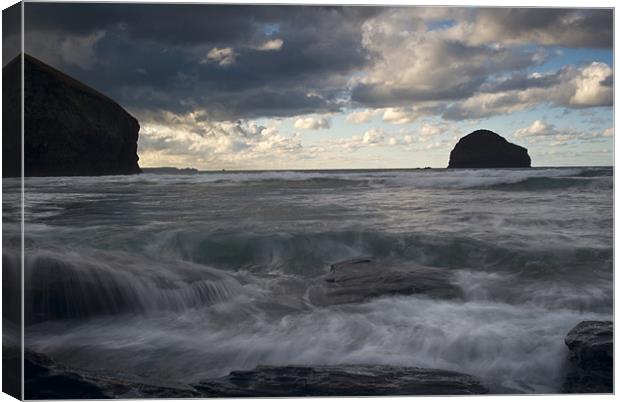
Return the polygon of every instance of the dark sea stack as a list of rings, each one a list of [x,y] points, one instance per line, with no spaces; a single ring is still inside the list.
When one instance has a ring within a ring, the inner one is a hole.
[[[613,323],[609,321],[583,321],[574,327],[566,336],[565,342],[569,349],[569,360],[572,367],[564,386],[566,392],[577,393],[613,393]]]
[[[453,273],[445,269],[387,260],[376,260],[369,258],[360,258],[340,262],[332,265],[329,273],[316,285],[310,288],[309,298],[312,303],[321,306],[363,302],[376,297],[399,295],[417,295],[440,299],[457,299],[463,297],[462,289],[454,283]]]
[[[343,365],[339,366],[259,366],[252,370],[231,372],[228,376],[214,380],[207,380],[192,386],[205,397],[291,397],[314,396],[353,396],[408,395],[476,395],[489,393],[487,389],[474,377],[464,374],[450,371],[408,367],[400,367],[377,365]]]
[[[509,142],[504,138],[494,132],[487,130],[477,130],[460,139],[451,152],[448,168],[523,168],[531,166],[531,161],[526,148],[517,145]]]
[[[130,174],[140,173],[137,152],[139,122],[113,100],[82,83],[30,56],[24,55],[24,176],[79,176]],[[10,84],[5,90],[11,96],[19,96],[19,56],[3,68],[3,77],[16,75],[16,79],[5,80]],[[3,175],[8,178],[21,175],[19,167],[12,159],[3,165]],[[20,152],[19,142],[4,143],[4,155],[13,155],[19,158]],[[19,125],[11,120],[2,128],[6,132],[19,132]],[[8,110],[9,115],[18,115],[20,110]],[[20,104],[13,101],[8,107],[15,108]]]

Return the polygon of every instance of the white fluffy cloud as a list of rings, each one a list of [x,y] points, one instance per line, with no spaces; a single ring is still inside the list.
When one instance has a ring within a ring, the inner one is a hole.
[[[233,49],[229,47],[225,48],[219,48],[215,47],[210,50],[205,57],[201,62],[202,64],[215,63],[219,64],[221,66],[227,66],[233,64],[237,55]]]
[[[555,126],[551,124],[548,124],[540,120],[535,120],[531,125],[527,127],[521,128],[515,131],[514,137],[518,138],[531,137],[535,137],[555,135],[559,133]]]
[[[373,66],[352,81],[352,99],[359,104],[382,109],[384,121],[396,124],[412,123],[421,116],[442,114],[451,120],[487,117],[521,110],[545,103],[560,107],[579,108],[612,105],[612,89],[613,71],[608,65],[598,62],[579,67],[569,66],[556,71],[524,75],[524,70],[536,68],[558,52],[545,46],[552,45],[605,47],[610,45],[610,14],[607,10],[473,9],[468,13],[462,9],[444,9],[427,12],[422,8],[390,10],[366,21],[362,28],[362,42],[366,49],[379,56]],[[434,22],[452,22],[443,26],[429,28]]]
[[[348,122],[358,124],[365,123],[369,121],[381,111],[374,109],[366,109],[360,111],[352,112],[346,116],[346,121]]]
[[[289,162],[299,157],[305,151],[298,133],[287,135],[280,133],[276,127],[268,127],[247,122],[235,121],[210,121],[205,113],[197,112],[180,115],[167,112],[143,117],[139,143],[139,152],[142,166],[153,166],[172,163],[177,166],[190,166],[202,168],[210,168],[217,166],[241,168],[252,167],[256,164],[273,165],[277,162]]]
[[[429,30],[426,25],[429,21],[421,20],[416,8],[389,11],[367,21],[363,26],[362,32],[363,38],[362,43],[368,50],[380,56],[371,69],[354,83],[352,97],[357,102],[378,107],[390,107],[410,105],[420,102],[457,100],[466,98],[474,94],[491,75],[534,66],[543,62],[546,57],[546,52],[539,50],[516,49],[494,44],[485,44],[473,45],[460,40],[445,37],[444,29]]]
[[[366,131],[362,137],[362,143],[365,144],[378,144],[383,142],[384,141],[383,130],[381,129],[373,128],[367,131]]]
[[[457,120],[472,118],[480,118],[509,113],[529,108],[539,104],[549,104],[556,107],[575,108],[606,106],[613,106],[613,90],[610,83],[613,78],[613,71],[607,64],[596,62],[579,68],[567,67],[559,71],[545,74],[534,74],[527,78],[522,85],[514,89],[502,90],[504,82],[497,86],[501,89],[496,92],[479,92],[464,100],[453,104],[444,112],[443,116],[448,119]],[[546,85],[540,85],[535,81],[546,81]]]
[[[272,39],[274,40],[269,40],[263,43],[256,47],[257,50],[266,51],[277,51],[281,50],[284,43],[285,42],[281,39]]]
[[[420,137],[424,140],[435,137],[447,131],[449,127],[446,123],[431,124],[426,122],[423,122],[419,130]]]
[[[405,124],[410,123],[416,120],[419,116],[416,111],[411,108],[386,108],[383,114],[383,120],[390,123],[397,124]]]
[[[559,128],[553,124],[547,123],[541,120],[536,120],[528,126],[518,129],[513,133],[513,137],[523,139],[530,143],[538,143],[542,141],[550,143],[552,145],[565,145],[570,142],[574,141],[585,142],[599,141],[613,136],[613,128],[609,128],[597,131],[584,131],[573,128]]]
[[[582,107],[608,105],[613,105],[613,86],[605,84],[606,80],[610,80],[613,75],[612,69],[605,63],[594,62],[579,71],[573,79],[571,83],[574,87],[574,93],[567,102],[571,105]]]
[[[325,117],[303,117],[305,118],[300,118],[295,121],[294,126],[295,128],[300,129],[313,130],[326,129],[330,128],[331,122],[329,118]]]
[[[604,130],[603,129],[602,136],[605,137],[614,137],[614,128],[611,127]]]

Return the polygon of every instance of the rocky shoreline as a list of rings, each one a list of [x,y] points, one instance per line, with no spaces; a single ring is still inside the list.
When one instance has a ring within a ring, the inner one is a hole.
[[[464,373],[426,368],[379,365],[291,366],[259,366],[252,370],[234,371],[225,377],[207,379],[191,384],[175,384],[149,383],[146,379],[132,378],[121,373],[108,373],[90,372],[67,367],[42,354],[26,351],[24,364],[26,399],[57,399],[160,398],[249,397],[352,396],[423,395],[474,395],[485,394],[490,392],[479,379]],[[575,326],[564,339],[570,353],[567,363],[570,369],[561,393],[613,393],[613,323],[609,321],[584,321]]]
[[[469,375],[445,370],[377,365],[295,366],[259,366],[252,370],[234,371],[225,377],[203,380],[194,384],[177,384],[155,385],[139,379],[132,380],[115,372],[114,376],[69,368],[42,354],[27,352],[25,356],[25,399],[75,399],[144,398],[263,397],[340,396],[439,395],[476,395],[488,393],[488,389],[477,379]]]

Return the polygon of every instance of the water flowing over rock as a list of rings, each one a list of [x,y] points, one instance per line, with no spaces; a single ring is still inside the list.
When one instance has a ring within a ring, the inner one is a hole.
[[[522,168],[531,166],[531,161],[526,148],[517,145],[509,142],[503,137],[489,130],[477,130],[460,139],[451,152],[448,168]]]
[[[339,396],[417,395],[467,395],[484,394],[489,391],[474,377],[464,374],[450,371],[409,367],[399,367],[379,365],[343,365],[341,366],[283,366],[279,367],[259,366],[255,370],[241,371],[234,371],[229,375],[220,379],[206,381],[193,385],[203,396],[226,397],[242,397],[246,396],[261,397]]]
[[[583,321],[574,327],[566,336],[565,342],[570,351],[569,359],[573,367],[572,371],[568,376],[565,386],[566,392],[581,393],[613,393],[613,323],[609,321]]]
[[[158,311],[180,311],[207,306],[227,299],[240,292],[240,284],[230,274],[206,267],[198,267],[191,263],[178,261],[173,264],[148,259],[149,270],[144,268],[145,260],[124,254],[97,253],[95,258],[84,259],[82,255],[68,252],[31,252],[26,253],[24,266],[27,284],[24,290],[24,303],[25,325],[54,320],[68,320],[92,318],[97,316],[127,314],[142,314]],[[3,256],[3,268],[9,275],[5,277],[15,282],[21,266],[15,252],[4,251]]]
[[[309,296],[312,303],[319,305],[329,305],[362,302],[375,297],[394,295],[411,295],[415,294],[434,298],[453,299],[462,297],[462,290],[452,282],[453,274],[449,270],[412,264],[405,264],[393,261],[379,261],[361,258],[344,261],[332,265],[329,274],[324,277],[322,283],[310,289]]]
[[[24,176],[83,176],[139,173],[137,146],[139,122],[113,100],[82,83],[30,56],[24,55]],[[4,165],[3,173],[5,177],[21,176],[19,135],[8,135],[14,140],[3,143],[3,156],[10,158]],[[20,62],[19,56],[3,68],[3,76],[9,85],[3,90],[16,94],[19,99],[20,83]],[[16,101],[5,106],[5,115],[18,115],[21,105]],[[10,121],[2,130],[16,133],[20,130],[18,121]]]

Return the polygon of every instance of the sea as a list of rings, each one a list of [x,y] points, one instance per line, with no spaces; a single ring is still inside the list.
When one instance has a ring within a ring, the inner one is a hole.
[[[613,167],[572,167],[558,168],[452,170],[448,169],[206,172],[193,174],[144,174],[128,176],[26,178],[24,200],[25,348],[48,355],[66,366],[160,384],[189,383],[263,365],[313,365],[378,364],[445,369],[475,375],[493,393],[560,393],[567,369],[568,350],[563,340],[569,330],[583,320],[613,320]],[[324,279],[332,264],[354,258],[364,258],[433,267],[452,272],[453,283],[462,290],[462,299],[443,299],[422,294],[386,294],[353,303],[317,306],[307,295]],[[16,179],[3,179],[3,270],[19,272],[21,182]]]

